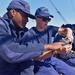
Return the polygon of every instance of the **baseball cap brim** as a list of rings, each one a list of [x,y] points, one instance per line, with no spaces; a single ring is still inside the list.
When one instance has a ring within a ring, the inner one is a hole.
[[[54,18],[54,16],[52,15],[49,16],[52,18]]]
[[[31,14],[29,14],[27,13],[29,18],[34,19],[35,19],[35,16]]]
[[[26,11],[21,9],[24,13],[28,14],[28,17],[32,19],[35,19],[35,16],[30,13]]]

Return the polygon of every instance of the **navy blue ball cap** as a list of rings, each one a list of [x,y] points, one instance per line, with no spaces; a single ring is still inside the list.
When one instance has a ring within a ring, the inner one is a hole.
[[[75,29],[75,24],[72,24],[72,28]]]
[[[30,13],[30,6],[26,1],[22,0],[12,0],[7,8],[7,10],[12,9],[19,9],[29,15],[27,16],[31,18],[34,19],[35,19],[35,16]]]
[[[63,23],[62,27],[67,28],[75,29],[75,24],[68,24],[64,25]]]
[[[37,9],[35,14],[36,15],[34,16],[39,15],[43,17],[49,16],[49,17],[53,18],[54,16],[50,14],[48,9],[44,7],[41,7]]]

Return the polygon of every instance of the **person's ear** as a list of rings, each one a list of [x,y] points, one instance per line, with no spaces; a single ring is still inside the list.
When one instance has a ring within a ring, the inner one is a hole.
[[[16,10],[12,9],[10,11],[11,16],[14,17],[16,13]]]

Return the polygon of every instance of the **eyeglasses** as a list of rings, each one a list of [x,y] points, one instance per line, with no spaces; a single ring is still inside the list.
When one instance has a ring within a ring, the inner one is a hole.
[[[42,19],[42,21],[46,22],[46,21],[50,22],[51,20],[51,18],[44,17],[38,16],[37,17]]]

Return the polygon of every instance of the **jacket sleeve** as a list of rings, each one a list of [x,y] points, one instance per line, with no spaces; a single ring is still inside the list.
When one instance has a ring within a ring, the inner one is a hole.
[[[49,24],[48,29],[51,33],[52,30],[52,37],[56,37],[55,36],[58,31],[59,27],[50,25]]]
[[[37,57],[43,53],[44,49],[44,48],[43,44],[39,43],[37,44],[29,43],[29,42],[24,45],[20,45],[20,44],[15,42],[13,36],[9,34],[7,29],[1,24],[0,25],[0,55],[4,60],[8,62],[13,63],[24,61]]]

